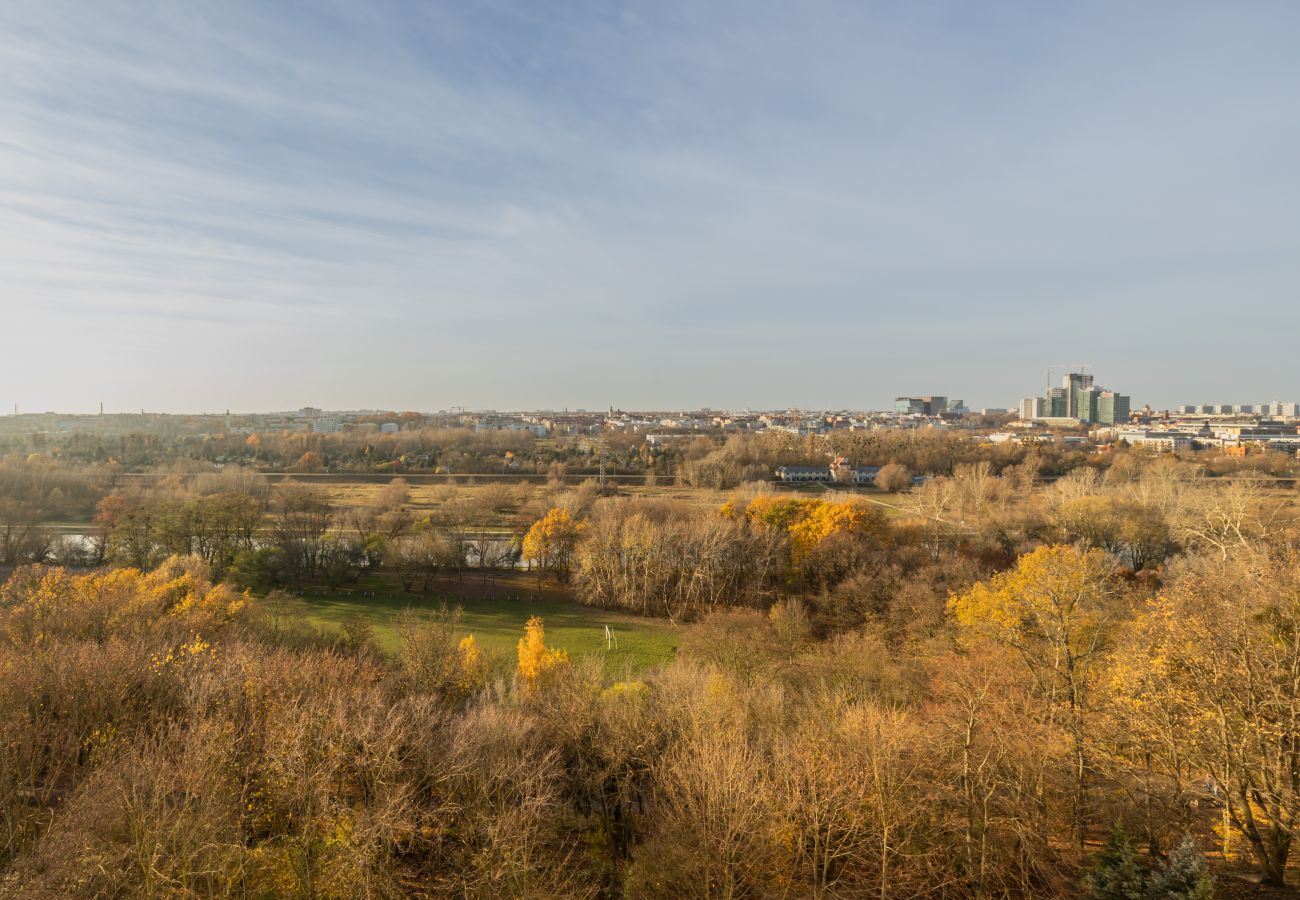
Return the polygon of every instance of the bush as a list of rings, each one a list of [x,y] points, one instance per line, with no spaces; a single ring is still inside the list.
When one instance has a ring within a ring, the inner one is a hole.
[[[894,492],[910,488],[913,483],[913,474],[907,467],[896,463],[891,462],[881,468],[877,474],[874,484],[880,490]]]

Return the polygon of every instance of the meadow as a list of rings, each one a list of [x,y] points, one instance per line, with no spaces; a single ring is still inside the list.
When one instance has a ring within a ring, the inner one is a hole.
[[[547,645],[567,650],[571,657],[601,656],[610,674],[637,673],[673,658],[678,640],[678,628],[666,621],[581,605],[566,591],[548,583],[539,591],[534,576],[522,572],[497,574],[486,580],[477,573],[440,581],[429,593],[405,592],[390,580],[378,578],[364,581],[355,589],[343,591],[326,588],[311,588],[303,591],[311,623],[335,630],[351,619],[361,619],[372,627],[375,643],[384,653],[395,654],[400,643],[394,618],[405,609],[436,611],[444,607],[461,609],[460,630],[473,636],[488,655],[513,657],[528,618],[539,615],[544,621]]]

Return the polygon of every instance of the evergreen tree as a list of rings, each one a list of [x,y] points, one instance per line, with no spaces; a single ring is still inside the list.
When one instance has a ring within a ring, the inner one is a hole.
[[[1214,895],[1214,878],[1208,873],[1206,860],[1189,834],[1170,855],[1164,867],[1152,877],[1148,893],[1149,900],[1210,900]]]
[[[1094,869],[1084,878],[1084,886],[1092,900],[1147,900],[1147,873],[1137,861],[1137,852],[1134,839],[1126,832],[1121,823],[1117,823],[1112,830],[1103,848],[1098,855]]]

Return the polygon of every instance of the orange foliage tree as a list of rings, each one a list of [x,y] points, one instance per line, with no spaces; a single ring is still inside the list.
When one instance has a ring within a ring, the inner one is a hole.
[[[526,534],[522,546],[523,556],[537,566],[539,581],[545,572],[551,572],[559,582],[566,582],[573,568],[578,541],[584,524],[575,519],[567,509],[553,507],[545,516],[534,523]]]
[[[535,615],[526,622],[524,637],[518,641],[518,660],[517,675],[527,691],[532,692],[548,674],[568,665],[569,658],[566,650],[546,647],[543,620]]]
[[[876,538],[883,540],[889,530],[881,511],[857,499],[835,501],[762,494],[751,499],[744,507],[743,515],[750,521],[782,530],[789,536],[791,551],[791,578],[801,575],[809,582],[824,583],[827,579],[822,577],[835,565],[820,565],[818,557],[835,545],[863,546],[862,539]],[[729,502],[720,509],[724,515],[733,518],[739,516],[734,503]]]

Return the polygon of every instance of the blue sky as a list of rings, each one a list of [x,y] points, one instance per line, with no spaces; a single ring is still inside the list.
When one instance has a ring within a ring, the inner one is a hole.
[[[301,407],[881,407],[897,393],[941,393],[999,407],[1040,389],[1047,366],[1089,363],[1101,383],[1153,404],[1300,399],[1294,343],[1300,324],[1300,5],[1292,3],[649,3],[217,2],[5,0],[0,18],[0,401],[30,410],[253,410]]]

